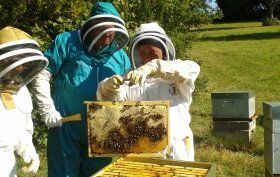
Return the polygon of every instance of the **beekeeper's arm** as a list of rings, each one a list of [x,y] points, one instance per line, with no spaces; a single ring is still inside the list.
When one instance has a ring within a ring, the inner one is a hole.
[[[16,149],[17,154],[22,157],[25,163],[30,165],[27,165],[23,168],[24,172],[36,173],[39,167],[40,163],[38,154],[37,154],[34,146],[32,141],[33,127],[33,126],[31,118],[31,113],[30,115],[29,121],[27,124],[29,125],[26,125],[26,131],[21,134],[21,138],[19,138],[19,141],[17,146]]]
[[[155,59],[151,61],[142,66],[135,70],[131,71],[127,74],[127,79],[129,79],[131,84],[143,83],[145,80],[147,76],[157,78],[162,78],[162,79],[171,81],[175,83],[186,83],[191,87],[194,89],[194,82],[198,76],[200,69],[199,65],[195,62],[190,60],[180,60],[168,61],[157,59]]]
[[[53,101],[51,97],[50,84],[51,73],[46,70],[44,70],[34,79],[33,84],[33,90],[36,102],[37,103],[39,112],[43,119],[43,120],[47,126],[51,128],[52,127],[59,126],[63,125],[61,120],[62,118],[60,114],[55,108]]]
[[[43,119],[43,120],[47,126],[51,128],[52,127],[59,126],[63,125],[61,120],[62,118],[60,114],[56,109],[53,101],[51,97],[50,80],[52,76],[52,74],[58,73],[59,69],[63,62],[60,54],[59,51],[63,51],[56,46],[61,46],[59,42],[59,35],[52,43],[50,47],[44,52],[44,55],[48,58],[49,62],[47,69],[42,71],[32,82],[35,99],[36,103],[37,103],[39,112]]]
[[[37,154],[34,146],[32,141],[33,129],[33,125],[31,112],[33,107],[32,105],[32,101],[30,96],[27,97],[26,96],[24,102],[25,100],[24,115],[24,119],[22,127],[23,128],[18,130],[17,134],[19,135],[17,145],[16,143],[15,149],[16,153],[23,158],[24,162],[26,163],[24,167],[24,172],[36,173],[39,167],[40,162],[38,154]],[[26,90],[21,89],[23,94],[23,91],[26,91],[26,94],[23,95],[29,95],[27,88]]]
[[[114,75],[109,78],[107,78],[100,82],[98,86],[97,93],[97,100],[112,101],[116,96],[120,86],[123,82],[123,78],[119,75]]]

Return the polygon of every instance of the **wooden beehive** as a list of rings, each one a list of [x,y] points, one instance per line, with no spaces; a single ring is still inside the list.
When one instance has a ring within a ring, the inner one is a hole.
[[[216,169],[215,164],[208,163],[194,162],[180,161],[160,159],[150,158],[142,158],[124,157],[126,158],[121,158],[105,167],[91,177],[103,177],[107,176],[113,177],[111,176],[118,177],[122,176],[139,177],[170,177],[176,176],[189,177],[216,177]]]
[[[169,153],[169,144],[168,115],[169,101],[134,101],[112,102],[102,102],[97,101],[93,102],[84,102],[87,106],[88,137],[89,151],[89,157],[98,156],[108,156],[121,155],[133,153],[156,153],[161,154],[161,152],[165,150]]]
[[[252,138],[254,132],[256,128],[256,120],[258,117],[258,115],[255,115],[250,118],[238,118],[240,119],[234,118],[213,118],[213,134],[218,137],[222,138],[228,141],[242,145],[244,145],[250,142]]]
[[[272,177],[280,176],[280,148],[279,150],[280,142],[280,102],[264,102],[263,104],[264,126],[264,159],[266,172],[265,176],[267,177],[274,176]]]

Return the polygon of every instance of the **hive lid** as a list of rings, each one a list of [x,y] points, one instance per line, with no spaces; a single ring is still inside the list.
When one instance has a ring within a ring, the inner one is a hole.
[[[248,91],[216,91],[211,93],[211,99],[248,99],[254,96],[254,94],[252,92]]]
[[[90,102],[84,102],[87,106],[88,141],[89,147],[89,157],[98,156],[116,156],[134,153],[140,154],[141,153],[154,153],[164,155],[160,153],[166,149],[169,153],[169,118],[168,111],[169,105],[169,101],[134,101],[112,102],[105,102],[94,101]]]
[[[263,113],[265,117],[267,117],[276,119],[280,119],[280,102],[263,102]]]

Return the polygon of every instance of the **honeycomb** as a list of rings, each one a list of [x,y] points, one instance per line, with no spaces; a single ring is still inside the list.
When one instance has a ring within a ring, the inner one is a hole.
[[[88,132],[89,154],[90,156],[118,154],[139,153],[153,153],[162,152],[167,147],[169,139],[168,138],[168,115],[169,101],[128,101],[124,102],[87,102],[87,110]]]

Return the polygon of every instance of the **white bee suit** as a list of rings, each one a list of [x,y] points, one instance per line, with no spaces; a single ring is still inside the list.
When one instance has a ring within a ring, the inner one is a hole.
[[[157,65],[158,70],[151,75],[156,78],[148,77],[141,86],[138,84],[130,86],[126,83],[120,86],[119,91],[116,93],[115,98],[110,98],[119,101],[123,101],[130,100],[128,101],[167,100],[171,100],[171,104],[169,112],[170,122],[171,154],[171,158],[179,160],[194,161],[194,153],[193,134],[189,126],[191,119],[189,112],[189,107],[192,101],[192,93],[195,87],[194,83],[199,73],[200,69],[199,65],[193,61],[187,60],[183,61],[183,60],[166,61],[162,60],[152,60],[151,62]],[[109,100],[103,97],[100,89],[107,79],[104,79],[99,85],[97,93],[98,100]]]
[[[31,158],[33,162],[32,163],[35,171],[37,171],[39,164],[39,159],[32,142],[33,126],[31,117],[32,105],[32,101],[29,93],[26,87],[24,85],[17,93],[12,95],[15,105],[15,109],[6,109],[3,102],[1,97],[0,106],[0,177],[12,177],[16,176],[15,172],[16,172],[14,151],[25,160],[30,161],[25,158]]]

